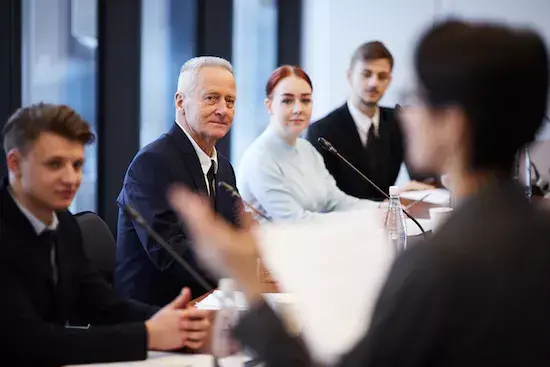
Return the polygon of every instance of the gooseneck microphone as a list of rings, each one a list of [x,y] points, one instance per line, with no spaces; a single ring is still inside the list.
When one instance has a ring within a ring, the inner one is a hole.
[[[144,229],[151,238],[165,249],[175,261],[185,269],[206,291],[212,291],[214,288],[206,279],[196,272],[196,270],[175,251],[172,246],[165,241],[158,233],[149,226],[141,214],[133,207],[127,204],[124,208],[124,210],[128,216]]]
[[[231,196],[240,200],[246,207],[250,209],[255,213],[268,221],[272,222],[272,218],[267,216],[252,206],[252,205],[245,201],[235,188],[231,185],[223,181],[218,182],[218,186],[223,188],[230,193]]]
[[[385,198],[390,199],[389,195],[385,192],[349,161],[337,151],[337,150],[329,141],[322,137],[318,137],[318,141],[325,150],[334,155],[338,158],[357,173],[360,177],[366,181],[381,193]],[[402,212],[416,224],[424,236],[426,235],[425,231],[418,221],[413,217],[402,207]]]

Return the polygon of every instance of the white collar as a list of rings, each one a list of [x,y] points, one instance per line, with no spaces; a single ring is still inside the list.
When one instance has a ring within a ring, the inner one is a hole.
[[[372,124],[374,124],[374,127],[376,136],[379,136],[379,127],[380,113],[380,109],[381,108],[377,107],[375,113],[372,118],[371,118],[362,112],[358,109],[348,100],[347,102],[347,106],[354,121],[362,141],[364,146],[366,144],[366,140],[368,132]]]
[[[53,214],[53,218],[51,224],[47,225],[35,216],[31,211],[24,207],[22,203],[19,202],[13,194],[10,187],[8,190],[14,201],[20,210],[29,221],[33,227],[37,235],[39,235],[47,229],[50,230],[56,230],[59,224],[58,218],[55,212]]]
[[[217,174],[218,166],[218,161],[216,148],[214,146],[213,152],[211,157],[203,151],[200,147],[188,132],[178,123],[176,124],[181,128],[188,138],[193,146],[198,156],[204,176],[205,174],[206,176],[210,168],[213,160],[215,164],[214,170]]]

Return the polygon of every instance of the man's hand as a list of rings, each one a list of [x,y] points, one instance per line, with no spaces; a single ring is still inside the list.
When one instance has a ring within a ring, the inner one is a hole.
[[[190,299],[190,292],[188,288],[184,288],[181,294],[169,304],[160,310],[151,318],[145,322],[146,327],[148,334],[148,349],[153,350],[160,350],[164,351],[178,349],[186,346],[193,349],[197,349],[202,346],[207,335],[210,324],[209,312],[196,309],[185,309]]]
[[[214,213],[207,201],[183,187],[172,188],[169,196],[171,204],[176,212],[185,222],[197,249],[197,253],[201,259],[211,271],[216,271],[221,265],[229,276],[237,281],[241,289],[251,304],[261,299],[261,289],[257,277],[257,259],[259,255],[255,236],[249,229],[242,229],[238,230],[229,225],[224,219]],[[243,218],[246,227],[254,227],[247,219]]]
[[[211,320],[213,320],[213,312],[211,311],[202,310],[191,308],[187,308],[187,317],[184,323],[184,328],[187,333],[185,344],[185,346],[193,350],[200,350],[205,344],[207,339],[211,333]]]

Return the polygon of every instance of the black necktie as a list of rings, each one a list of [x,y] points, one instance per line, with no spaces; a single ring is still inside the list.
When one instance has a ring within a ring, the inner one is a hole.
[[[214,160],[211,160],[211,166],[207,173],[207,179],[208,183],[209,191],[212,207],[215,207],[216,189],[215,191],[216,185],[216,181],[215,164],[216,164]]]
[[[368,147],[370,142],[370,144],[374,144],[377,138],[375,132],[375,127],[374,123],[371,123],[371,125],[368,131],[367,136],[366,143],[366,147]]]
[[[49,255],[50,253],[50,263],[52,271],[52,279],[55,286],[58,282],[58,271],[56,263],[56,231],[48,229],[46,229],[40,236],[44,238],[47,244],[49,244],[50,248]]]
[[[375,127],[372,123],[367,135],[367,143],[365,149],[369,176],[373,181],[379,185],[381,184],[378,178],[380,177],[381,171],[381,167],[384,163],[384,157],[381,156],[381,141],[375,134]]]

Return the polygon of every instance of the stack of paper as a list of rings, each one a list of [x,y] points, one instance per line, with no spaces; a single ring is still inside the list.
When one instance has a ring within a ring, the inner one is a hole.
[[[219,290],[216,290],[195,305],[196,308],[210,310],[217,310],[221,309],[221,303],[220,299],[221,293]],[[291,294],[281,293],[265,293],[264,297],[267,303],[271,305],[282,302],[292,302]],[[241,292],[236,292],[236,301],[237,307],[241,310],[245,310],[249,307],[244,296]]]
[[[383,216],[379,210],[365,210],[339,213],[330,213],[311,221],[298,223],[269,223],[261,226],[256,230],[264,260],[279,283],[279,287],[285,292],[291,293],[294,304],[293,308],[300,325],[303,338],[314,359],[325,364],[333,363],[350,350],[367,331],[373,308],[395,254],[388,242],[383,227]]]

